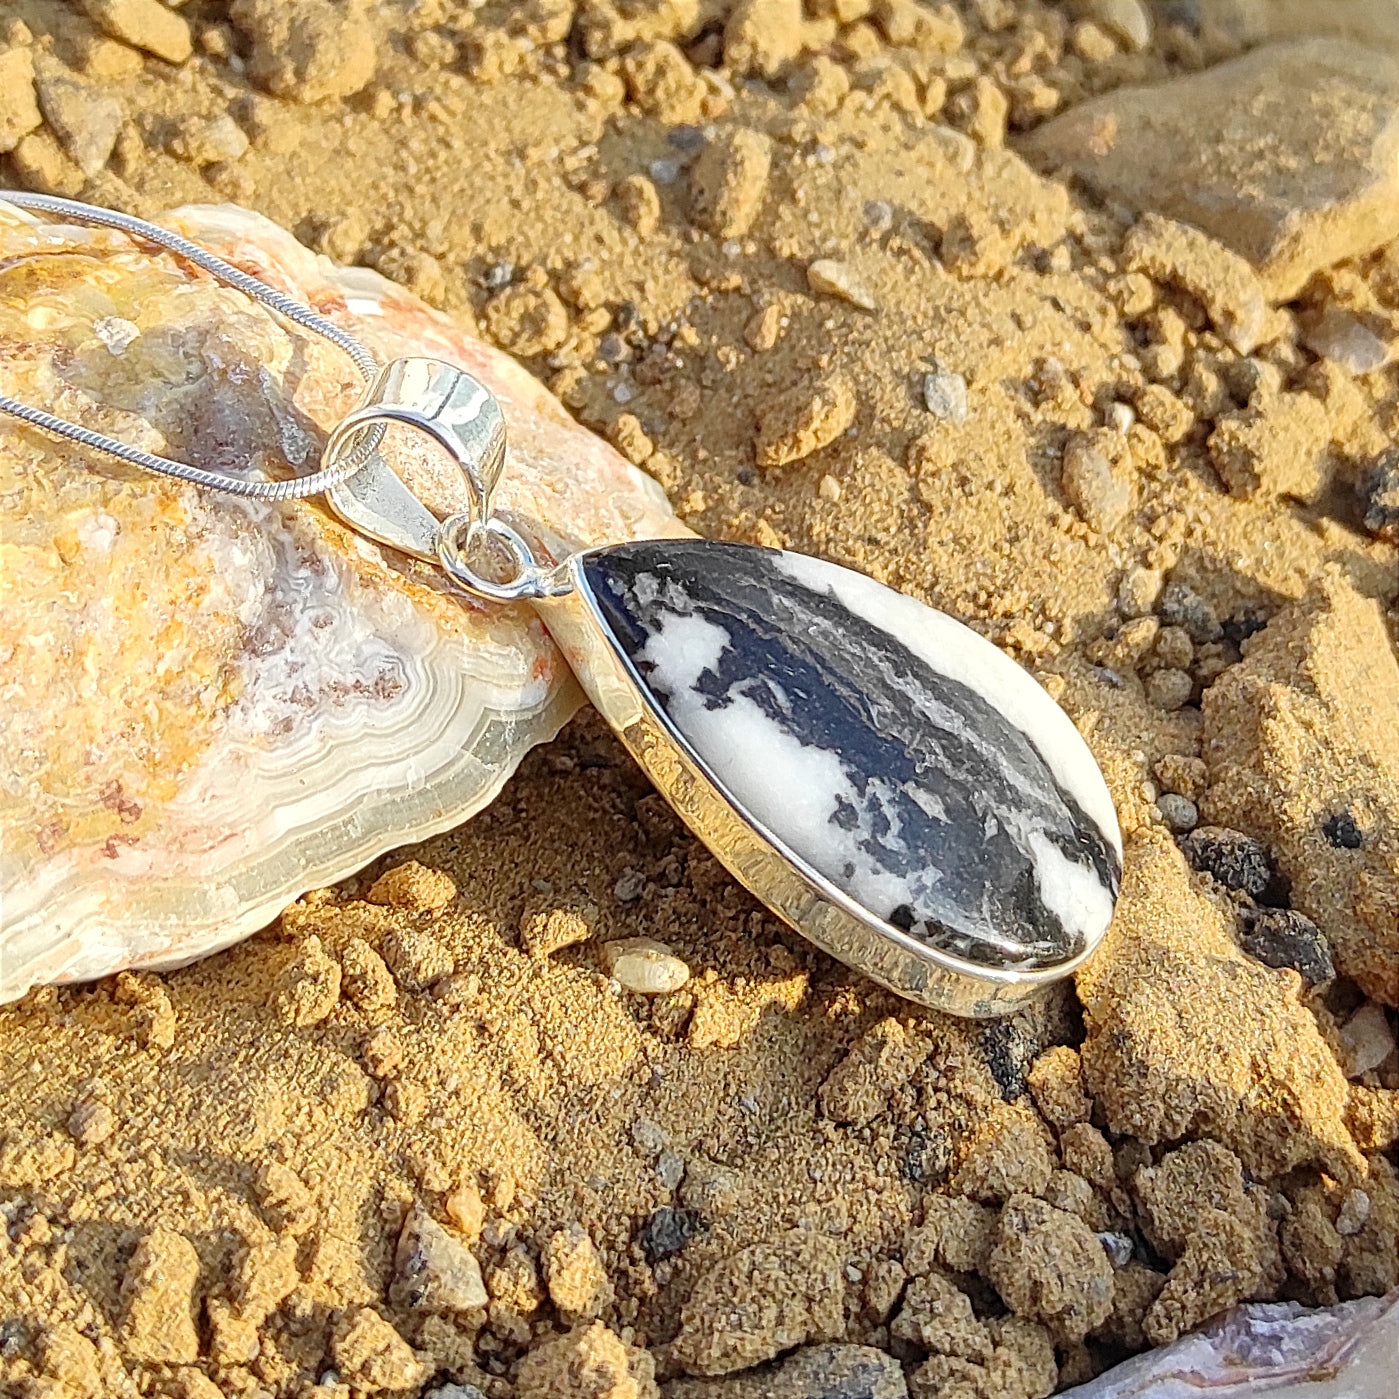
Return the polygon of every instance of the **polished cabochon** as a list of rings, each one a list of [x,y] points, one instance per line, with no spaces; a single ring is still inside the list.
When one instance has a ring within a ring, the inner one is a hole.
[[[786,551],[699,540],[666,539],[608,546],[581,553],[563,565],[572,586],[564,595],[535,603],[591,697],[660,790],[740,881],[819,946],[902,994],[939,1009],[977,1016],[1005,1013],[1083,962],[1107,931],[1121,878],[1121,838],[1109,793],[1092,755],[1069,719],[1029,675],[986,640],[953,619],[849,569]]]

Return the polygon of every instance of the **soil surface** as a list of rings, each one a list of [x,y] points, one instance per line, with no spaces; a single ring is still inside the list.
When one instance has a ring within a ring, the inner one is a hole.
[[[688,835],[591,713],[528,759],[494,806],[465,826],[301,901],[263,935],[182,971],[35,992],[0,1015],[0,1391],[34,1399],[102,1396],[699,1399],[862,1393],[929,1399],[1039,1399],[1252,1297],[1327,1303],[1399,1285],[1399,659],[1399,20],[1392,5],[1110,0],[737,0],[232,0],[5,0],[0,5],[0,181],[152,214],[185,201],[234,201],[262,211],[337,260],[374,265],[522,359],[588,425],[653,474],[699,533],[809,551],[859,569],[964,619],[1034,672],[1077,722],[1108,775],[1127,841],[1125,888],[1108,944],[1072,987],[993,1025],[924,1014],[825,958],[756,905]]]

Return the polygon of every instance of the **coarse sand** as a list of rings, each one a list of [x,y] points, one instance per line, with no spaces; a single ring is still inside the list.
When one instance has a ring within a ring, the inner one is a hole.
[[[824,957],[755,904],[675,819],[591,712],[527,758],[496,804],[464,826],[301,900],[262,935],[184,970],[36,991],[0,1015],[0,1391],[27,1399],[412,1396],[624,1399],[818,1395],[823,1373],[915,1399],[1038,1399],[1254,1297],[1327,1303],[1399,1285],[1399,659],[1399,217],[1373,194],[1399,157],[1399,65],[1385,55],[1384,4],[1346,5],[1346,37],[1308,38],[1296,5],[790,0],[233,0],[0,0],[0,180],[152,214],[182,202],[231,200],[262,211],[338,261],[371,264],[521,358],[579,417],[662,483],[683,521],[704,535],[800,549],[855,567],[964,619],[1032,670],[1075,719],[1105,769],[1127,842],[1124,896],[1104,950],[1077,981],[1008,1021],[975,1025],[920,1012]],[[1256,155],[1233,224],[1181,225],[1210,140]],[[1334,111],[1332,162],[1349,173],[1317,191],[1308,132]],[[743,1372],[806,1346],[765,1389]],[[680,988],[639,995],[626,964],[675,982]],[[1154,179],[1123,173],[1126,140]],[[1314,101],[1294,75],[1325,70]]]

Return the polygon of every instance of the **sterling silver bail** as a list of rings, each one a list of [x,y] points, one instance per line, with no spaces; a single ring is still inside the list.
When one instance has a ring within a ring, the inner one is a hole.
[[[442,360],[414,357],[395,359],[380,370],[368,386],[362,403],[336,426],[323,449],[322,470],[335,471],[343,459],[365,454],[362,466],[326,492],[327,502],[346,524],[364,535],[423,561],[437,563],[462,588],[484,601],[513,602],[555,595],[566,581],[552,569],[541,568],[525,538],[492,512],[492,494],[506,462],[506,428],[498,400],[472,376]],[[441,522],[403,482],[384,457],[387,429],[396,425],[415,429],[433,439],[456,463],[468,488],[468,508]],[[374,433],[378,439],[366,454],[365,439]],[[480,565],[497,565],[493,572],[483,572]]]

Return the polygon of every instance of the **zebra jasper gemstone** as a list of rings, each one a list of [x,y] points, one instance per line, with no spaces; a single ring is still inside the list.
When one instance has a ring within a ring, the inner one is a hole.
[[[656,703],[731,803],[767,836],[879,919],[939,949],[977,963],[1012,969],[1062,964],[1096,941],[1111,918],[1121,874],[1121,842],[1113,806],[1098,766],[1072,723],[1030,676],[987,641],[953,619],[857,573],[799,554],[741,545],[669,539],[615,546],[586,556],[584,575],[607,625]]]

